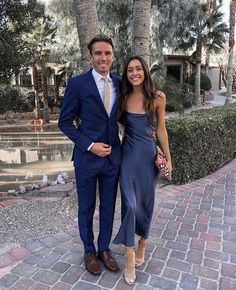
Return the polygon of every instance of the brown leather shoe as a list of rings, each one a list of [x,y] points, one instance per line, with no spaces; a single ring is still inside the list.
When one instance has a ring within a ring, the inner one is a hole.
[[[119,270],[119,268],[118,264],[114,258],[113,258],[110,249],[109,251],[99,252],[97,256],[103,263],[106,268],[111,271],[115,271],[114,272]]]
[[[97,275],[101,274],[101,270],[100,265],[95,253],[85,253],[84,255],[85,267],[89,272],[95,275]]]

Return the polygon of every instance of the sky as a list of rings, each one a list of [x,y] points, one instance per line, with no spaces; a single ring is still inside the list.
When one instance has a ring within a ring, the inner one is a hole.
[[[229,4],[230,0],[223,0],[222,11],[225,15],[225,22],[228,22],[229,20]]]

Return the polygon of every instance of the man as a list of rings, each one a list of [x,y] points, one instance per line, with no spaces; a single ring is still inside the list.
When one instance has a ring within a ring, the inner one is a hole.
[[[80,236],[84,246],[84,254],[85,266],[88,271],[96,275],[100,274],[101,270],[98,258],[102,261],[104,265],[108,270],[115,271],[119,270],[118,264],[112,256],[109,248],[112,232],[115,205],[119,172],[121,158],[120,147],[120,142],[118,134],[117,116],[118,110],[118,99],[121,80],[117,75],[110,73],[114,55],[113,50],[113,44],[111,39],[104,35],[98,35],[89,42],[88,49],[90,50],[92,69],[85,73],[71,79],[68,83],[59,120],[59,127],[75,144],[73,156],[78,196],[78,217]],[[99,185],[99,196],[100,200],[99,215],[99,233],[97,242],[98,252],[97,252],[94,244],[93,223],[93,219],[96,203],[96,190],[97,180]],[[74,125],[74,121],[79,118],[80,122],[78,128]]]

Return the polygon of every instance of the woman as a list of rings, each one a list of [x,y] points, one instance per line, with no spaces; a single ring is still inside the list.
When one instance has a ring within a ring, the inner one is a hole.
[[[126,246],[126,255],[127,259],[124,273],[125,281],[130,285],[134,283],[136,278],[135,271],[135,266],[138,267],[142,266],[144,262],[145,249],[147,242],[153,211],[154,201],[155,183],[158,171],[155,165],[156,151],[156,144],[152,134],[156,129],[156,134],[162,148],[167,158],[168,170],[172,171],[171,159],[168,141],[168,137],[165,125],[165,95],[161,92],[154,92],[153,85],[147,65],[143,59],[139,56],[135,56],[130,58],[124,70],[122,78],[121,115],[120,121],[125,127],[125,134],[122,146],[122,160],[120,178],[121,195],[122,201],[121,215],[122,223],[118,232],[113,242],[116,244],[122,244]],[[140,236],[137,252],[134,251],[135,241],[135,233]]]

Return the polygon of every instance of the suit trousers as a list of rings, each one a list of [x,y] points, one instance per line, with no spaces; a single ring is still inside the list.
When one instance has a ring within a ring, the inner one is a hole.
[[[103,157],[106,159],[103,166],[97,169],[88,169],[80,168],[75,166],[75,170],[78,199],[78,221],[80,236],[84,246],[84,251],[87,253],[96,253],[96,249],[94,243],[93,222],[93,218],[96,206],[96,195],[97,181],[99,186],[99,233],[97,243],[98,251],[105,251],[109,250],[109,245],[111,240],[113,224],[118,182],[120,166],[114,165],[111,163],[108,157]]]

